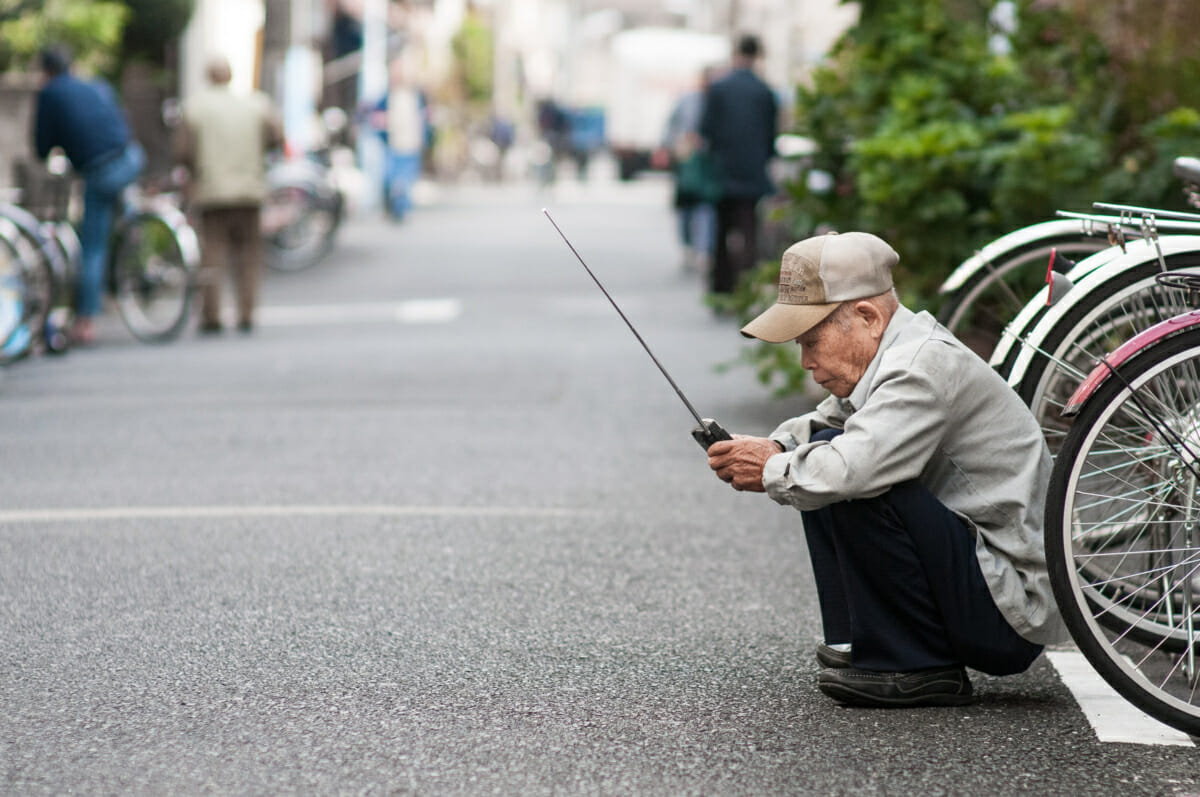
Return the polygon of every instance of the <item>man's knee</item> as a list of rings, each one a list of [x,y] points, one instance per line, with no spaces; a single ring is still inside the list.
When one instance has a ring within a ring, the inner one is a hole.
[[[810,438],[810,442],[822,442],[831,441],[843,433],[843,429],[827,428],[813,433]]]

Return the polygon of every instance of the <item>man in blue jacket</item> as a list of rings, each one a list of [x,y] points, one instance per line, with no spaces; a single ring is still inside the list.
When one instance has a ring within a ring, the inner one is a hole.
[[[38,157],[44,159],[55,146],[61,148],[75,170],[84,180],[84,213],[79,232],[82,249],[82,261],[75,301],[76,320],[72,330],[73,342],[85,345],[92,343],[95,337],[94,319],[100,312],[107,265],[107,245],[112,226],[115,205],[122,191],[138,177],[145,163],[145,155],[140,145],[132,138],[128,124],[111,87],[102,81],[84,81],[70,74],[70,54],[62,47],[50,47],[41,54],[41,65],[46,80],[37,97],[35,123],[35,146]]]
[[[717,204],[716,237],[709,289],[715,293],[731,293],[742,274],[754,268],[758,258],[758,226],[757,205],[760,199],[774,191],[767,173],[767,165],[774,152],[778,121],[778,101],[774,93],[754,71],[754,65],[762,53],[759,38],[747,34],[739,40],[735,49],[731,71],[711,84],[705,92],[700,134],[717,163],[721,176],[721,193]]]

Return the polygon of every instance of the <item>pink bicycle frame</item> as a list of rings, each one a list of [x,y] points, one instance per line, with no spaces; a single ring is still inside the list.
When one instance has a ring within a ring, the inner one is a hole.
[[[1112,369],[1117,368],[1139,352],[1189,328],[1200,325],[1200,310],[1193,310],[1162,321],[1132,337],[1107,356],[1104,361],[1098,364],[1076,390],[1061,413],[1062,417],[1073,417],[1079,412],[1083,404],[1112,374]]]

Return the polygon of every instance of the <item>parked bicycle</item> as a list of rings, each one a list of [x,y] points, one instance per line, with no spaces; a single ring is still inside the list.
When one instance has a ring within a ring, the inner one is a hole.
[[[11,361],[38,350],[63,351],[67,345],[67,330],[71,322],[69,287],[72,276],[67,254],[57,237],[55,225],[41,222],[29,211],[11,203],[0,203],[0,250],[11,270],[7,278],[10,289],[20,292],[20,318],[17,328],[0,349],[0,361]]]
[[[137,187],[131,187],[123,198],[123,205],[115,225],[110,247],[109,287],[119,314],[127,329],[141,341],[155,343],[172,340],[180,334],[189,319],[200,263],[200,248],[196,233],[172,195],[148,193]]]
[[[1200,310],[1192,310],[1153,326],[1128,340],[1093,369],[1067,403],[1062,415],[1074,420],[1057,455],[1048,494],[1045,522],[1046,553],[1054,592],[1068,628],[1084,656],[1116,691],[1149,714],[1188,733],[1200,735],[1200,479]],[[1158,280],[1164,288],[1185,293],[1193,307],[1200,307],[1200,272],[1163,274]]]
[[[268,168],[267,177],[269,192],[262,210],[262,225],[269,267],[277,271],[292,272],[308,269],[322,261],[332,249],[344,215],[344,197],[331,178],[329,165],[315,156],[275,161]]]
[[[1044,264],[1054,250],[1068,259],[1080,259],[1111,245],[1105,238],[1097,236],[1096,230],[1071,220],[1060,219],[1040,223],[1019,229],[991,242],[958,266],[940,286],[939,292],[944,298],[938,313],[938,320],[972,349],[986,359],[996,347],[1006,326],[1023,308],[1031,295],[1042,286]]]
[[[1039,305],[1029,300],[1042,286],[1048,259],[1056,272],[1063,274],[1084,258],[1092,268],[1125,252],[1127,241],[1162,234],[1200,234],[1200,217],[1190,214],[1174,214],[1161,210],[1100,203],[1095,206],[1104,213],[1083,214],[1059,211],[1059,219],[1027,226],[994,240],[957,267],[938,288],[943,298],[937,319],[985,359],[991,357],[996,366],[998,347],[1009,353],[1015,336],[1004,334],[1015,322],[1028,325],[1030,315],[1039,313]],[[1200,207],[1194,186],[1184,187],[1195,207]],[[1153,213],[1154,225],[1152,230],[1143,229],[1147,213]],[[1184,166],[1197,159],[1179,158],[1176,163]],[[1090,256],[1103,252],[1108,253],[1097,260]],[[1018,325],[1017,332],[1027,327]]]
[[[0,366],[4,366],[23,356],[29,351],[32,341],[28,297],[30,290],[25,280],[21,258],[15,256],[6,245],[0,253]]]
[[[1119,693],[1152,716],[1187,733],[1200,734],[1200,609],[1200,348],[1200,235],[1158,235],[1164,218],[1178,225],[1200,224],[1200,215],[1102,204],[1098,209],[1119,215],[1070,214],[1089,223],[1105,224],[1120,244],[1087,258],[1066,271],[1067,285],[1048,286],[1007,326],[1007,346],[998,347],[991,362],[1032,407],[1056,456],[1047,501],[1044,533],[1051,584],[1073,640],[1095,669]],[[1175,168],[1193,197],[1200,183],[1200,160],[1180,159]],[[1060,302],[1052,302],[1054,288],[1070,287]]]

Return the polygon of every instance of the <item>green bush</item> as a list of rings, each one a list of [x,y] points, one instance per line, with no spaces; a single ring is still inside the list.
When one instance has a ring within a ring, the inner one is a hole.
[[[778,220],[798,239],[827,230],[868,230],[888,240],[902,256],[895,278],[903,300],[912,307],[936,310],[938,284],[964,259],[990,241],[1016,228],[1052,218],[1056,209],[1087,209],[1092,201],[1105,200],[1168,207],[1182,207],[1181,188],[1170,172],[1172,159],[1179,154],[1200,154],[1200,113],[1177,105],[1161,111],[1144,97],[1148,83],[1138,61],[1116,59],[1100,33],[1089,29],[1087,8],[1027,0],[1018,2],[1019,27],[1009,35],[1010,51],[988,46],[997,31],[988,21],[991,3],[980,0],[909,0],[904,4],[864,3],[860,23],[842,38],[828,59],[796,93],[796,133],[812,138],[818,147],[805,173],[782,189],[788,198]],[[776,393],[793,393],[804,385],[794,348],[752,343],[741,356]],[[747,277],[732,296],[710,300],[747,321],[773,301],[779,263],[769,263]],[[1200,90],[1185,82],[1198,75],[1191,49],[1180,43],[1177,59],[1188,61],[1178,71],[1172,97],[1200,97]],[[1161,54],[1152,61],[1154,80],[1169,80]],[[830,179],[808,180],[815,171]]]
[[[123,30],[130,11],[126,4],[117,0],[106,2],[95,0],[47,0],[43,3],[24,0],[0,0],[0,71],[34,68],[36,55],[49,44],[62,43],[70,48],[81,70],[87,72],[108,72],[115,68],[119,59],[119,47]]]
[[[196,0],[0,0],[0,71],[36,69],[35,57],[47,45],[60,43],[70,47],[80,72],[104,74],[114,78],[127,61],[137,58],[164,67],[169,47],[182,33],[193,12]]]

